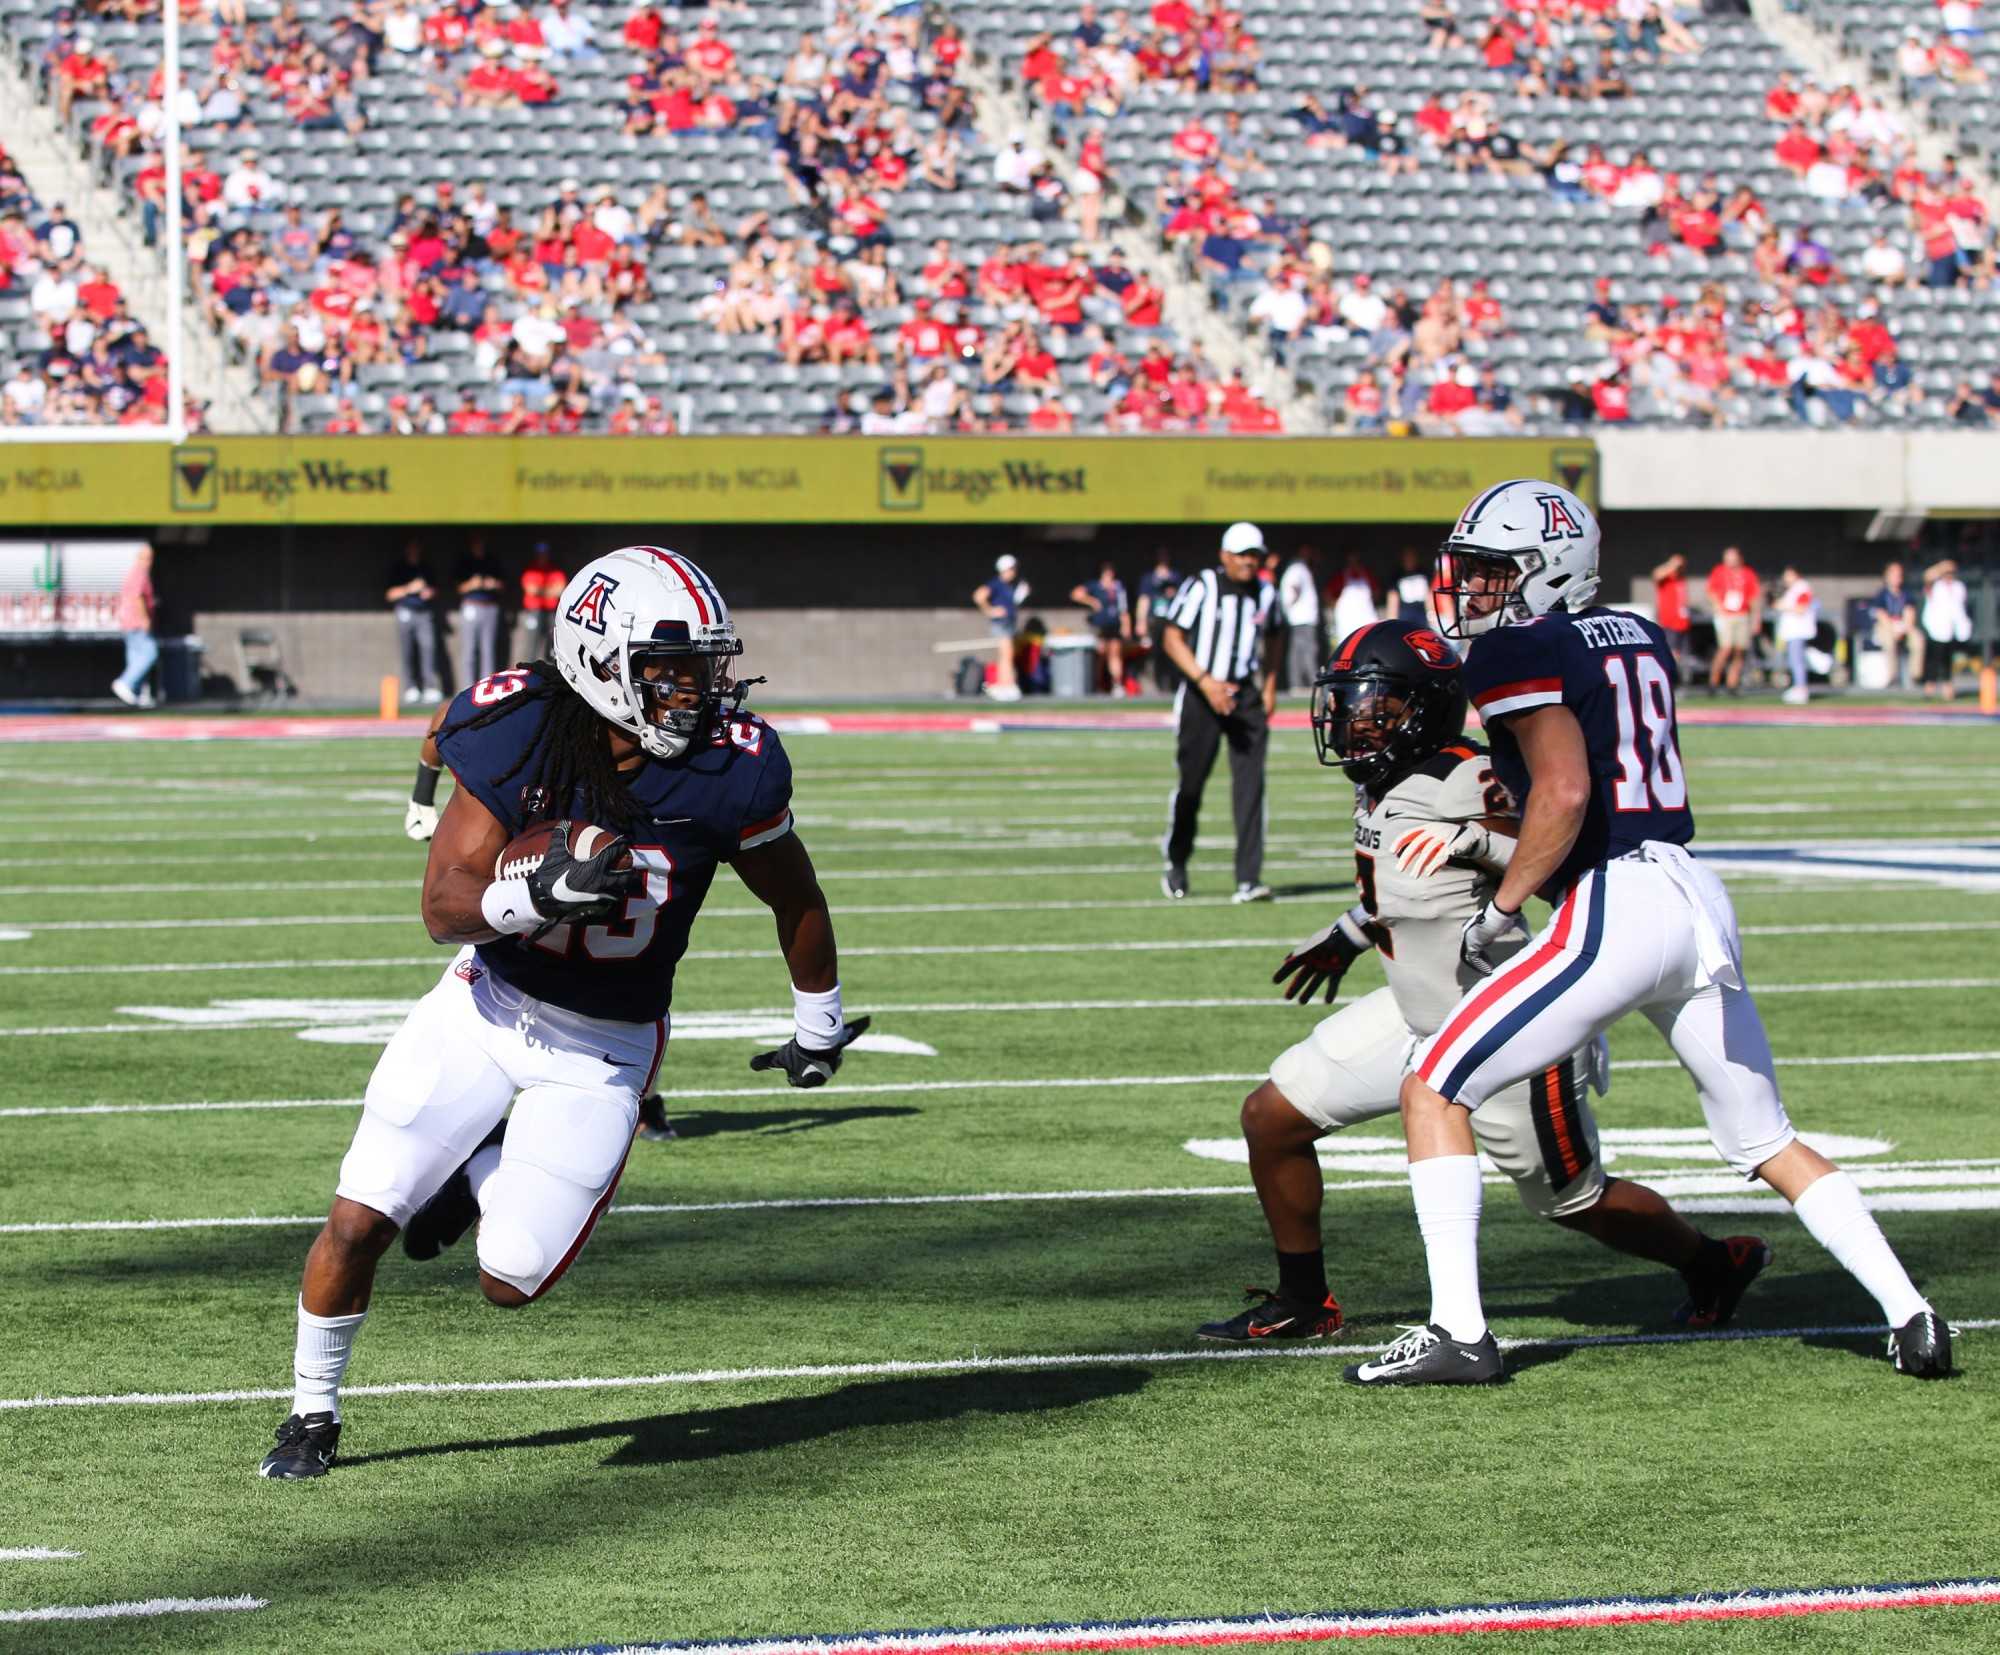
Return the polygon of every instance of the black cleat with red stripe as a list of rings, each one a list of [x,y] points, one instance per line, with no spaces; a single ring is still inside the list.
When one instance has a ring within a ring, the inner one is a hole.
[[[1244,1344],[1278,1341],[1312,1340],[1332,1337],[1341,1331],[1344,1319],[1342,1309],[1329,1291],[1321,1305],[1288,1299],[1277,1292],[1248,1286],[1244,1295],[1254,1303],[1230,1319],[1202,1324],[1196,1331],[1197,1337],[1217,1342]]]
[[[1674,1321],[1693,1330],[1707,1330],[1727,1326],[1746,1290],[1771,1262],[1775,1252],[1761,1236],[1738,1236],[1715,1242],[1705,1240],[1701,1255],[1686,1273],[1690,1296],[1674,1313]]]

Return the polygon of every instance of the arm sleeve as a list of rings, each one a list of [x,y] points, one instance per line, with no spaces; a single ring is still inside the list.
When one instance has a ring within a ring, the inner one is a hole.
[[[1562,703],[1562,672],[1553,632],[1532,623],[1521,626],[1501,627],[1478,637],[1463,669],[1467,693],[1484,721],[1540,707]]]
[[[755,753],[743,748],[737,760],[755,765],[755,777],[746,792],[734,850],[741,852],[776,840],[793,831],[792,800],[792,771],[789,759],[776,733],[760,721],[754,727],[761,737]]]

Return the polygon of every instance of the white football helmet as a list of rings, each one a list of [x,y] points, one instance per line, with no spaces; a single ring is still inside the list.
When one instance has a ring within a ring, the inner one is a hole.
[[[721,594],[693,561],[663,548],[633,545],[599,557],[578,570],[563,590],[553,622],[550,648],[555,665],[569,686],[608,722],[634,736],[647,754],[664,759],[677,758],[708,733],[729,702],[739,706],[747,686],[732,685],[727,662],[743,651]],[[694,695],[694,705],[672,705]]]
[[[1593,513],[1575,494],[1550,482],[1517,478],[1487,489],[1466,508],[1440,549],[1433,584],[1442,629],[1453,638],[1469,638],[1500,626],[1522,623],[1558,609],[1577,613],[1591,605],[1599,588],[1600,529]]]

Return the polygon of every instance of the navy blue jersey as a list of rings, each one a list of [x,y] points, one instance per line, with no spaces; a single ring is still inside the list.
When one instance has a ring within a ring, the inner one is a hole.
[[[1490,734],[1492,764],[1499,778],[1525,807],[1531,783],[1508,717],[1557,703],[1572,710],[1585,738],[1593,786],[1587,816],[1571,854],[1543,888],[1546,895],[1565,891],[1579,875],[1650,840],[1686,845],[1695,837],[1684,767],[1678,750],[1673,659],[1664,631],[1652,621],[1618,610],[1596,606],[1578,615],[1556,612],[1525,624],[1497,628],[1474,639],[1463,668],[1466,690]]]
[[[648,869],[648,897],[629,901],[623,918],[589,926],[559,925],[535,942],[512,936],[478,945],[479,959],[501,979],[528,994],[567,1009],[616,1021],[647,1022],[667,1015],[674,973],[718,864],[791,831],[791,766],[775,730],[747,713],[727,719],[709,743],[672,761],[651,759],[624,779],[651,829],[634,833],[634,857]],[[515,710],[481,727],[439,735],[439,749],[455,778],[515,836],[539,820],[580,817],[581,799],[547,801],[534,796],[532,761],[504,785],[497,783],[539,739],[547,702],[519,694],[540,678],[537,669],[503,671],[473,686],[456,698],[444,727],[519,695]]]

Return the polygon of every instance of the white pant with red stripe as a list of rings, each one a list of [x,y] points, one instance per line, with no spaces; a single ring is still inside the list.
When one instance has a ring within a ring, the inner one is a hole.
[[[651,1087],[664,1052],[668,1024],[613,1022],[558,1008],[513,989],[482,967],[468,945],[386,1046],[368,1085],[363,1116],[342,1165],[336,1193],[404,1225],[512,1109],[498,1167],[480,1190],[479,1260],[482,1270],[533,1297],[551,1287],[578,1254],[611,1197],[633,1140],[640,1100]]]
[[[1740,944],[1732,905],[1720,880],[1678,846],[1650,845],[1583,875],[1532,944],[1468,994],[1413,1056],[1412,1071],[1447,1098],[1474,1110],[1488,1098],[1578,1049],[1628,1012],[1640,1011],[1659,1029],[1697,1086],[1712,1141],[1730,1166],[1747,1177],[1796,1137],[1778,1092],[1769,1044],[1753,999],[1742,983]]]

